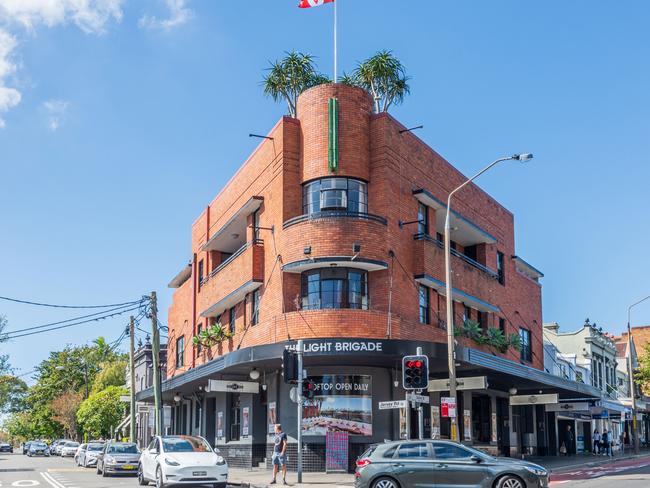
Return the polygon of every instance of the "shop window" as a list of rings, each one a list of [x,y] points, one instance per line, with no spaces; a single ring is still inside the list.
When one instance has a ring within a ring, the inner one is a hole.
[[[489,396],[481,395],[476,395],[472,397],[472,437],[477,441],[483,443],[489,443],[491,440],[491,402]]]
[[[528,329],[520,328],[521,349],[520,356],[522,361],[532,362],[532,356],[531,333]]]
[[[240,440],[241,415],[240,400],[240,394],[232,393],[230,397],[230,424],[229,441],[236,441]]]
[[[497,267],[498,281],[501,285],[505,285],[505,260],[503,252],[497,251]]]
[[[418,224],[417,231],[419,235],[429,235],[428,212],[428,208],[424,203],[419,202],[418,207]]]
[[[184,355],[185,341],[185,337],[181,335],[176,341],[176,368],[184,367]]]
[[[347,211],[358,213],[367,213],[367,184],[362,181],[349,178],[323,178],[303,185],[303,214],[311,214],[322,211],[331,210]]]
[[[368,309],[368,286],[367,271],[339,267],[320,269],[304,272],[301,277],[301,296],[303,309],[337,309],[341,308]]]
[[[430,298],[429,289],[425,286],[419,284],[419,319],[420,323],[429,324],[430,322]]]

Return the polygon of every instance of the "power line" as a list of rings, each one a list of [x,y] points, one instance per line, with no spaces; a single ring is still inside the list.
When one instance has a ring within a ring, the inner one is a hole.
[[[97,305],[89,305],[85,306],[73,305],[65,305],[49,304],[18,299],[0,296],[0,300],[10,301],[13,302],[37,306],[57,308],[82,309],[102,308],[106,308],[122,306],[131,305],[142,302],[145,298],[135,301],[127,302],[115,304]]]
[[[106,315],[81,321],[49,328],[50,329],[39,330],[11,336],[7,335],[7,339],[13,339],[52,331],[70,327],[104,319],[109,318],[139,309],[139,307],[134,307],[120,310],[116,312]]]

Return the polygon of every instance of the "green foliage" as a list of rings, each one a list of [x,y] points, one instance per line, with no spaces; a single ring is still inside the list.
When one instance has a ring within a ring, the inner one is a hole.
[[[129,364],[128,359],[119,359],[112,362],[105,362],[100,365],[100,369],[93,382],[91,392],[95,393],[105,389],[109,386],[124,386],[126,383],[126,370]]]
[[[373,98],[375,111],[377,113],[388,111],[389,107],[394,104],[399,104],[403,102],[404,98],[410,91],[408,83],[409,78],[405,73],[404,67],[399,59],[393,55],[391,51],[385,50],[378,52],[370,58],[360,63],[351,75],[345,74],[341,79],[341,83],[360,87],[370,92]]]
[[[504,353],[507,351],[509,344],[508,340],[502,330],[495,328],[488,328],[485,334],[485,344],[489,345],[498,351]]]
[[[641,387],[646,394],[649,390],[650,386],[650,344],[647,344],[641,353],[638,358],[638,367],[634,376],[635,380]]]
[[[273,62],[262,82],[264,93],[275,101],[284,100],[288,106],[289,116],[297,117],[297,98],[302,92],[311,87],[330,82],[329,78],[317,72],[313,56],[295,51],[291,51],[281,60]]]
[[[226,339],[231,338],[234,334],[227,330],[220,322],[208,328],[203,330],[197,335],[193,337],[192,341],[195,346],[201,346],[209,348]]]
[[[76,437],[77,433],[77,426],[76,415],[79,407],[83,400],[83,395],[79,392],[67,391],[55,398],[51,403],[50,407],[53,412],[53,420],[62,425],[65,431],[65,437],[69,438]]]
[[[517,333],[513,333],[509,335],[508,340],[509,347],[517,351],[521,351],[522,347],[521,337]]]
[[[463,336],[473,340],[480,344],[484,343],[483,331],[479,323],[475,321],[470,319],[466,319],[463,324],[462,333]]]
[[[25,382],[19,378],[11,375],[2,375],[0,378],[0,414],[17,412],[24,408],[24,403],[28,388]]]
[[[111,429],[117,427],[125,413],[126,404],[120,400],[120,396],[129,394],[127,388],[116,386],[109,386],[108,388],[93,394],[87,399],[82,402],[77,412],[77,422],[83,431],[90,437],[98,438],[111,436]]]

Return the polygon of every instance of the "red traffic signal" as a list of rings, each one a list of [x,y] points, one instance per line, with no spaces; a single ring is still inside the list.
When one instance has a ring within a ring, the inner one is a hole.
[[[402,382],[404,389],[411,390],[422,390],[428,388],[428,357],[424,355],[415,355],[411,356],[404,356],[402,363]]]

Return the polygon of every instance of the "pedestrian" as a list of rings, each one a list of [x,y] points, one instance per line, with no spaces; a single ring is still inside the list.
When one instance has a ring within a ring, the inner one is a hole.
[[[600,453],[600,449],[601,435],[598,430],[597,427],[594,431],[593,438],[593,453],[594,455],[598,455]]]
[[[609,432],[605,429],[602,435],[602,447],[601,451],[605,451],[601,454],[607,456],[611,456],[611,443],[610,436]]]
[[[287,447],[287,435],[282,430],[281,424],[276,424],[275,428],[274,449],[272,456],[273,474],[273,479],[270,484],[275,484],[277,475],[280,468],[282,469],[282,474],[283,484],[286,485],[286,475],[287,465],[286,467],[287,457],[286,453]]]
[[[566,455],[570,457],[573,453],[573,442],[574,438],[573,433],[571,430],[571,426],[567,424],[567,428],[564,434],[564,441],[566,448]]]

